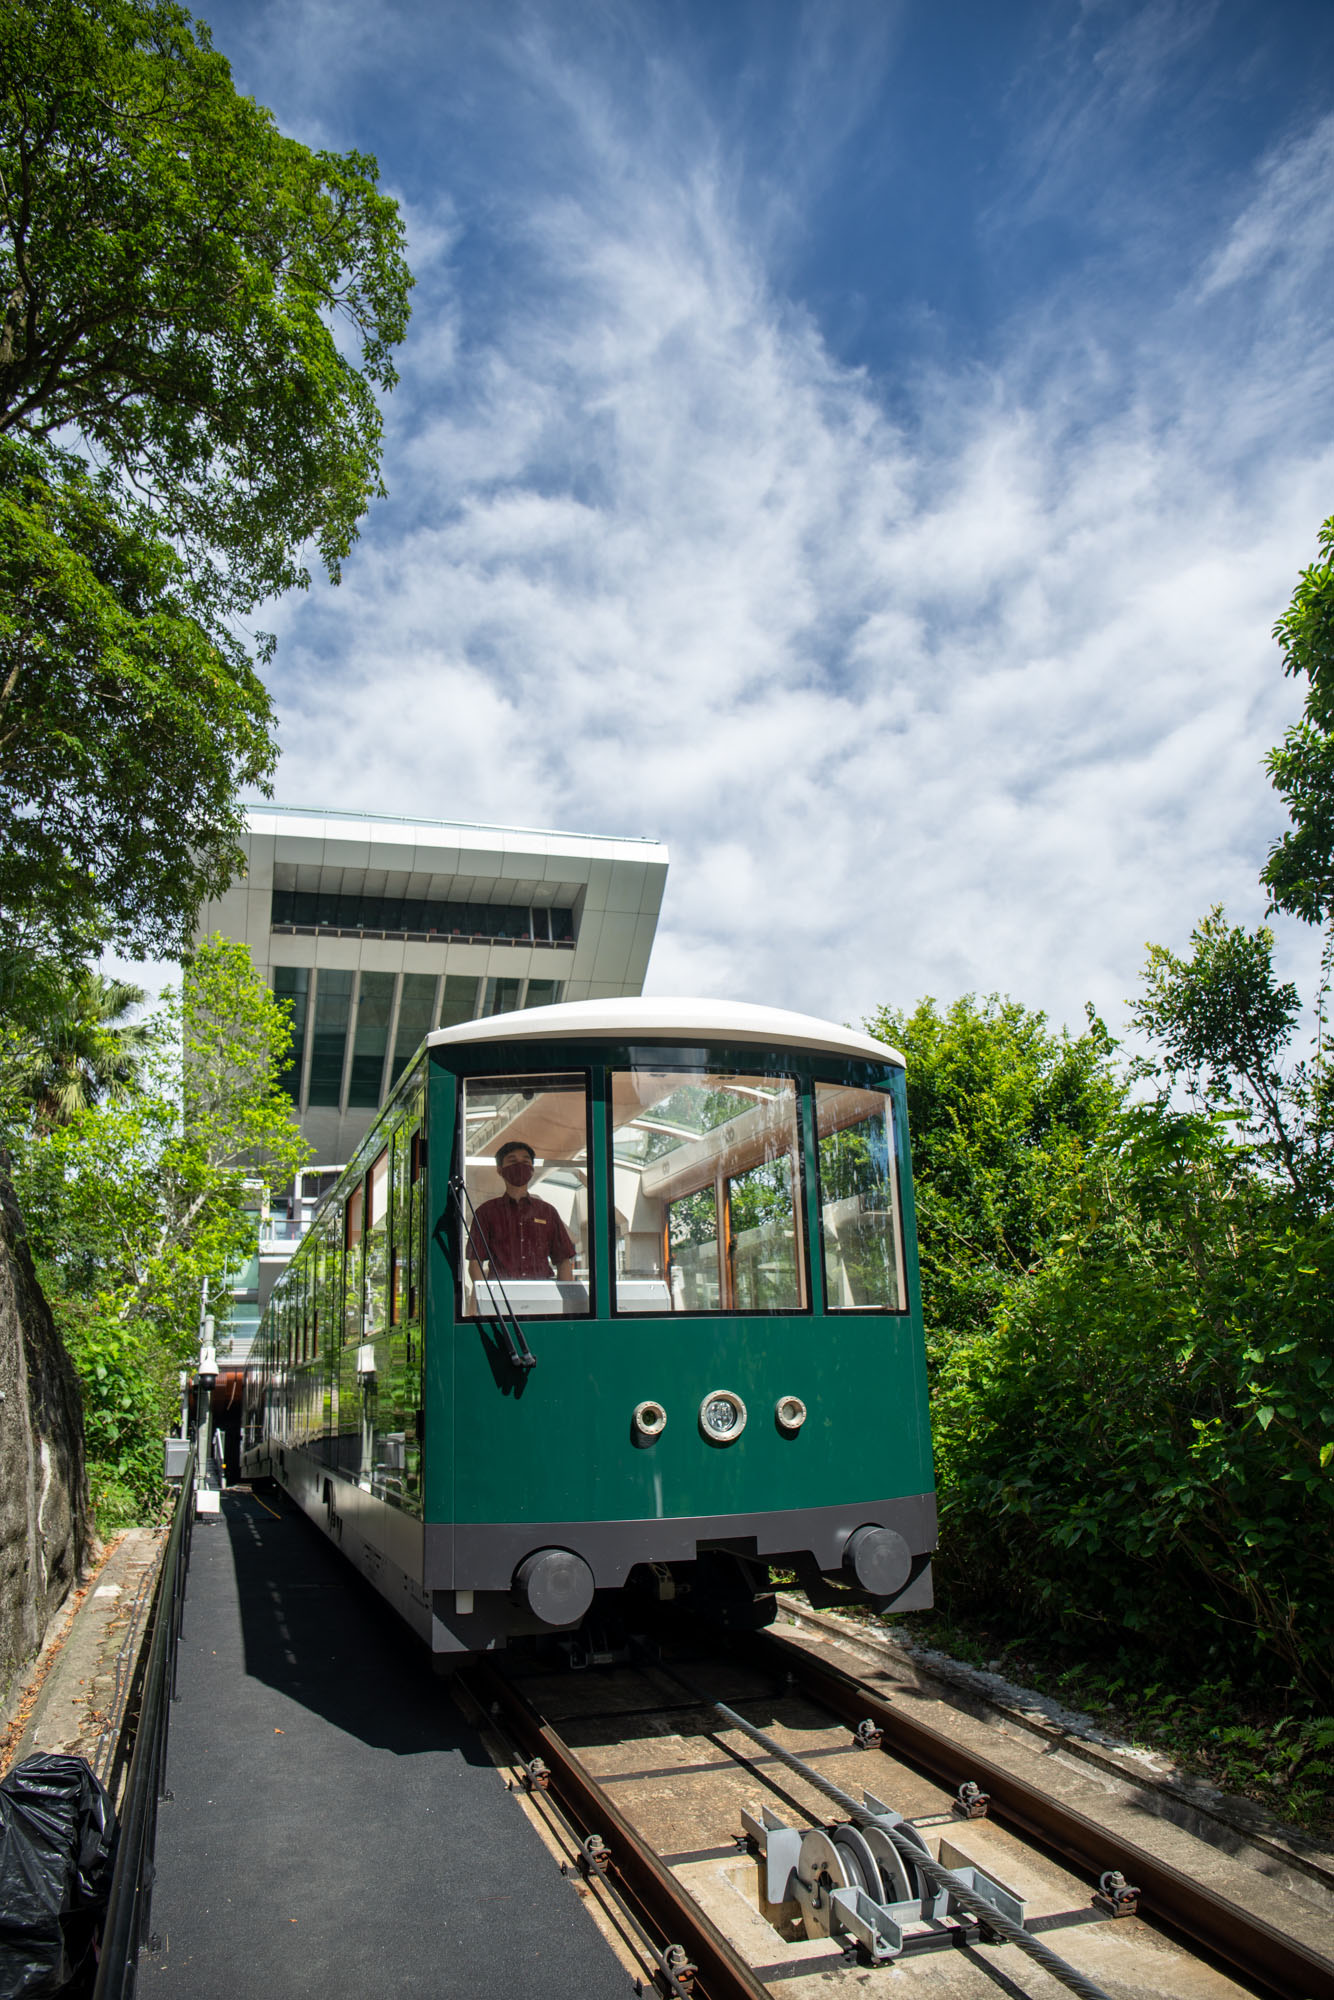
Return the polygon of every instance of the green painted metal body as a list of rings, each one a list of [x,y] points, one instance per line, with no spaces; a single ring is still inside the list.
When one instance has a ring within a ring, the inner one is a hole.
[[[524,1322],[538,1366],[522,1376],[497,1359],[495,1338],[477,1322],[458,1318],[460,1233],[449,1192],[449,1174],[457,1170],[459,1081],[463,1076],[579,1070],[591,1076],[592,1160],[604,1163],[609,1145],[603,1079],[608,1068],[698,1061],[698,1049],[595,1042],[516,1046],[464,1045],[429,1050],[425,1332],[425,1516],[427,1523],[569,1522],[766,1513],[927,1494],[933,1482],[904,1079],[901,1067],[746,1045],[707,1045],[709,1068],[794,1076],[802,1096],[803,1210],[812,1303],[807,1311],[703,1316],[613,1315],[609,1177],[597,1164],[589,1178],[594,1317]],[[888,1091],[894,1103],[908,1311],[825,1313],[813,1126],[808,1095],[813,1079]],[[744,1398],[749,1420],[738,1440],[722,1447],[703,1438],[696,1418],[704,1396],[725,1387]],[[636,1404],[651,1397],[665,1406],[668,1426],[651,1445],[636,1444],[631,1419]],[[781,1396],[801,1397],[808,1420],[793,1436],[779,1429],[774,1407]]]

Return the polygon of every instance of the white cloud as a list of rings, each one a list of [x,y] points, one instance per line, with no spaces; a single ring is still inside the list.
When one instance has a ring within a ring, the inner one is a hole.
[[[844,1018],[930,992],[1000,988],[1076,1023],[1087,995],[1116,1021],[1149,937],[1180,945],[1194,919],[1219,898],[1251,921],[1263,907],[1254,876],[1280,818],[1259,763],[1297,704],[1268,636],[1334,486],[1327,389],[1312,393],[1314,267],[1327,253],[1334,145],[1318,131],[1265,167],[1221,232],[1191,255],[1172,294],[1111,304],[1061,296],[1028,320],[993,373],[918,377],[910,430],[889,421],[877,380],[837,365],[799,304],[776,295],[727,171],[706,147],[683,167],[665,87],[650,135],[610,109],[595,83],[535,46],[510,52],[528,92],[557,94],[566,133],[558,183],[499,193],[489,225],[523,279],[471,301],[449,268],[458,224],[444,208],[421,220],[436,256],[391,412],[390,504],[373,517],[341,590],[278,607],[283,800],[659,835],[674,857],[651,986],[766,999]],[[1276,266],[1264,234],[1287,200],[1304,218]],[[1289,316],[1278,345],[1271,338],[1280,294]]]

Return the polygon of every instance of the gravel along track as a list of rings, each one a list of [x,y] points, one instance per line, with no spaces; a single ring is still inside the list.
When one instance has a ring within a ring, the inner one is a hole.
[[[801,1654],[765,1638],[730,1647],[668,1630],[662,1635],[660,1659],[555,1673],[516,1656],[505,1667],[507,1685],[550,1730],[543,1741],[487,1667],[465,1677],[465,1685],[515,1747],[514,1776],[539,1751],[554,1765],[560,1744],[568,1746],[605,1804],[603,1834],[613,1854],[599,1893],[618,1885],[620,1855],[631,1828],[651,1849],[672,1881],[708,1919],[694,1995],[771,1993],[779,2000],[812,2000],[838,1989],[984,2000],[1053,2000],[1070,1989],[1013,1944],[985,1941],[974,1928],[962,1948],[911,1952],[877,1965],[830,1937],[808,1937],[799,1905],[766,1903],[766,1860],[744,1836],[743,1814],[802,1830],[826,1828],[845,1817],[823,1792],[709,1706],[722,1701],[858,1804],[868,1792],[914,1823],[934,1856],[943,1839],[950,1868],[971,1865],[1023,1900],[1027,1928],[1074,1970],[1077,1982],[1119,2000],[1179,1995],[1179,2000],[1217,2000],[1258,1990],[1139,1915],[1112,1917],[1094,1905],[1090,1877],[992,1817],[963,1820],[954,1809],[953,1787],[877,1746],[862,1748],[828,1702],[801,1688]],[[1334,1962],[1324,1984],[1315,1955],[1332,1950],[1328,1924],[1307,1905],[1299,1906],[1310,1941],[1297,1940],[1317,1975],[1297,1985],[1271,1984],[1268,1991],[1303,2000],[1334,1994]],[[674,1992],[634,1916],[624,1930],[645,1979]],[[1243,1871],[1255,1913],[1284,1923],[1283,1891]],[[1071,1774],[1033,1751],[1028,1763],[1068,1792]],[[856,1660],[840,1660],[884,1706],[887,1689]],[[969,1777],[969,1718],[963,1716],[956,1784]],[[1168,1827],[1177,1870],[1191,1837]],[[1146,1843],[1165,1830],[1151,1821],[1134,1832]],[[590,1829],[588,1803],[570,1853]],[[1093,1790],[1095,1819],[1099,1794],[1096,1777],[1075,1775]],[[830,1662],[829,1647],[806,1648]],[[658,1928],[658,1952],[672,1932]]]

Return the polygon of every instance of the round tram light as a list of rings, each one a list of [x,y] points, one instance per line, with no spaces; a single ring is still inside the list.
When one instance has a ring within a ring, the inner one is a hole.
[[[714,1390],[704,1397],[699,1408],[699,1427],[706,1440],[714,1444],[729,1444],[742,1434],[747,1420],[746,1406],[740,1397],[733,1392],[725,1390]]]
[[[664,1407],[658,1402],[651,1399],[639,1402],[633,1413],[633,1423],[637,1433],[647,1439],[653,1439],[660,1435],[666,1426],[667,1414]]]
[[[780,1429],[787,1435],[795,1435],[806,1421],[808,1413],[804,1401],[797,1396],[781,1396],[775,1406],[775,1419]]]

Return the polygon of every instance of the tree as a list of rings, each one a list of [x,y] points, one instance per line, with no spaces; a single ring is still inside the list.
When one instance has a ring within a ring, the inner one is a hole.
[[[79,1112],[103,1100],[114,1101],[137,1085],[140,1062],[149,1042],[146,1026],[128,1022],[124,1017],[144,1003],[145,991],[132,983],[81,970],[77,975],[59,975],[50,996],[51,1009],[39,1044],[34,1050],[21,1086],[39,1131],[70,1122]]]
[[[953,1340],[989,1324],[1008,1281],[1032,1267],[1054,1232],[1055,1186],[1087,1147],[1103,1135],[1126,1090],[1114,1067],[1115,1045],[1095,1015],[1081,1037],[1050,1029],[1045,1016],[1007,998],[967,995],[942,1012],[929,996],[907,1015],[886,1007],[865,1023],[867,1032],[903,1050],[907,1060],[907,1091],[925,1323],[932,1358]]]
[[[5,838],[0,847],[0,971],[10,999],[23,960],[47,950],[73,962],[93,956],[107,941],[151,955],[173,956],[183,948],[202,898],[220,892],[235,870],[244,819],[236,796],[243,787],[264,788],[273,763],[268,696],[236,639],[218,626],[198,586],[146,507],[120,494],[109,472],[89,473],[71,456],[0,438],[0,792],[5,804]]]
[[[1272,848],[1260,879],[1271,896],[1271,907],[1320,925],[1334,916],[1334,521],[1331,517],[1319,531],[1320,560],[1303,571],[1287,610],[1273,629],[1282,650],[1284,673],[1307,680],[1303,719],[1286,733],[1283,743],[1266,758],[1271,778],[1288,809],[1292,826]]]
[[[394,386],[391,352],[406,330],[408,286],[397,205],[379,193],[373,158],[312,151],[280,134],[270,113],[238,94],[206,28],[171,0],[12,0],[0,23],[0,177],[0,277],[6,297],[0,348],[0,428],[44,440],[70,430],[146,494],[233,611],[307,579],[300,552],[311,540],[333,576],[379,483],[380,419],[372,388]],[[338,322],[359,350],[359,366],[340,350]]]
[[[166,995],[151,1022],[140,1090],[77,1113],[68,1122],[36,1136],[17,1154],[13,1168],[41,1281],[84,1383],[93,1474],[136,1496],[141,1505],[158,1490],[160,1441],[178,1366],[195,1348],[203,1287],[224,1331],[230,1275],[254,1253],[255,1215],[267,1188],[287,1184],[309,1156],[279,1079],[291,1045],[288,1014],[256,973],[244,946],[215,936],[203,942],[185,969],[181,993]]]
[[[1227,925],[1221,905],[1215,907],[1192,932],[1190,957],[1182,959],[1163,946],[1149,946],[1142,997],[1131,1004],[1136,1022],[1164,1051],[1162,1071],[1170,1085],[1182,1079],[1202,1105],[1236,1107],[1261,1161],[1282,1175],[1315,1212],[1328,1205],[1331,1190],[1330,1135],[1330,1081],[1322,1031],[1313,1061],[1285,1064],[1285,1055],[1301,1018],[1301,1000],[1295,984],[1278,982],[1273,963],[1274,936],[1266,926],[1249,933]]]
[[[267,595],[307,583],[310,546],[334,581],[379,483],[381,425],[374,392],[393,387],[392,349],[406,330],[409,286],[399,216],[366,155],[313,152],[280,134],[270,114],[238,94],[204,27],[167,0],[18,0],[0,15],[0,777],[8,824],[0,886],[0,952],[51,948],[74,960],[108,941],[154,954],[182,949],[200,900],[228,881],[239,863],[239,788],[265,789],[274,763],[269,700],[236,628]]]

